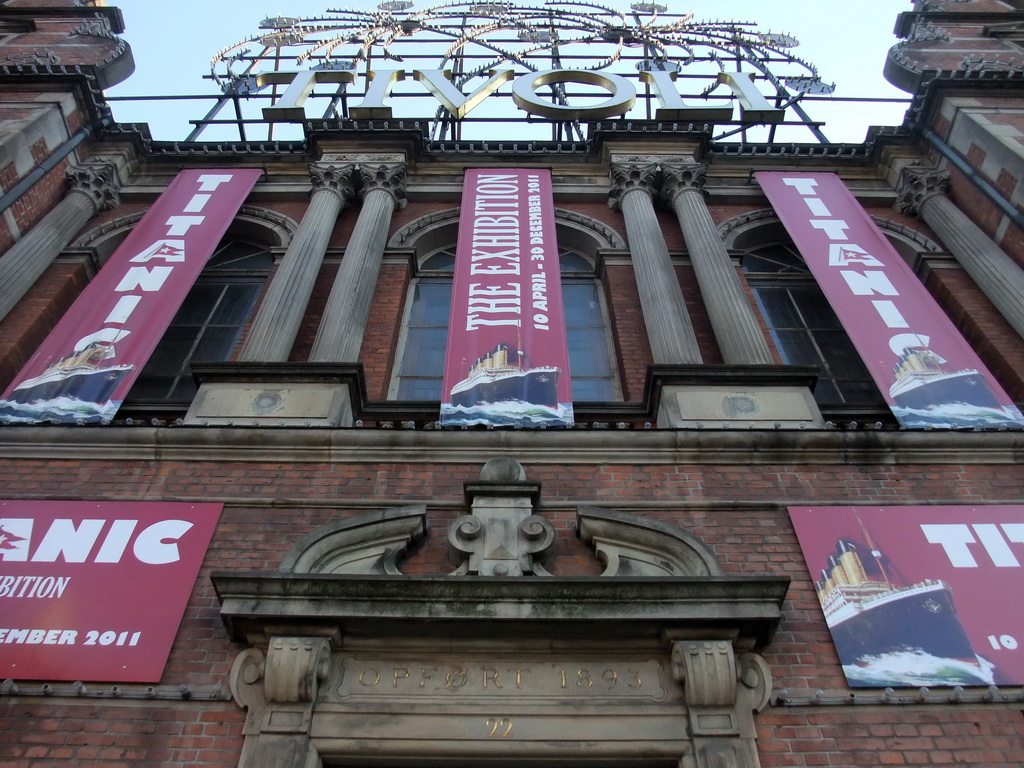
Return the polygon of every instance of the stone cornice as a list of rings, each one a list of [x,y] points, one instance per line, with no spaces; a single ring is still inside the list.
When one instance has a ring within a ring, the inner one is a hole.
[[[800,430],[730,429],[572,430],[450,430],[215,427],[93,426],[11,426],[0,427],[0,454],[7,460],[76,460],[258,462],[326,462],[348,464],[422,462],[426,456],[432,463],[479,464],[492,456],[505,455],[529,465],[576,465],[609,462],[617,464],[679,464],[757,466],[778,464],[817,465],[879,464],[884,465],[1012,465],[1024,463],[1024,432],[913,431],[812,429]]]
[[[385,625],[389,635],[420,637],[447,630],[458,621],[463,636],[469,632],[515,631],[518,637],[593,638],[598,630],[613,637],[661,640],[725,629],[761,644],[768,643],[780,620],[782,603],[790,582],[789,577],[747,576],[620,578],[587,577],[546,579],[437,577],[427,578],[380,576],[288,576],[277,573],[215,572],[210,576],[221,604],[221,616],[233,640],[251,639],[262,630],[269,638],[280,624],[329,637],[339,625],[367,634]]]

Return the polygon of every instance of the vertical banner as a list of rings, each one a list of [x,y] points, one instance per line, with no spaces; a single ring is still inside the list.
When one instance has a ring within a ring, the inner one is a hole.
[[[848,682],[852,686],[1024,685],[1024,594],[1017,588],[1024,574],[1024,505],[985,506],[791,507],[789,512]]]
[[[1024,427],[1024,417],[914,274],[835,173],[756,172],[757,179],[832,306],[897,419],[903,427]]]
[[[503,169],[495,170],[470,169],[466,175],[459,230],[440,419],[442,425],[546,426],[573,425],[573,411],[550,174],[548,170]]]
[[[133,682],[159,682],[223,505],[159,502],[57,501],[0,501],[0,678]]]
[[[58,423],[101,422],[112,418],[253,186],[263,172],[257,169],[187,170],[180,172],[66,313],[0,398],[0,418],[17,422],[53,421]]]

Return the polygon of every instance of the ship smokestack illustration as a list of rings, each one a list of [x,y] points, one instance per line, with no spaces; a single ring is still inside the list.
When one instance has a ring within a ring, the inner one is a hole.
[[[554,408],[558,406],[557,387],[560,369],[552,366],[523,367],[523,351],[500,342],[491,352],[473,362],[465,379],[452,386],[449,399],[454,406],[466,407],[503,402],[527,402]]]
[[[992,682],[992,673],[977,656],[957,614],[950,587],[944,581],[927,579],[905,586],[892,584],[884,566],[882,553],[866,532],[867,548],[874,560],[874,570],[870,574],[859,553],[859,545],[848,539],[836,540],[834,552],[827,555],[820,579],[815,586],[827,623],[849,679],[852,671],[870,665],[874,660],[901,653],[917,654],[956,661],[962,671],[979,681]]]

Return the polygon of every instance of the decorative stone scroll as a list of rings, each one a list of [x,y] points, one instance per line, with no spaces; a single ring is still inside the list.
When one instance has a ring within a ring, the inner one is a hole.
[[[411,505],[382,510],[344,519],[317,529],[298,542],[284,559],[279,570],[299,574],[381,574],[400,575],[399,565],[408,551],[426,536],[426,511],[424,505]]]
[[[554,542],[554,532],[550,522],[533,513],[533,503],[539,497],[540,485],[526,482],[526,473],[518,462],[506,457],[488,461],[480,473],[480,481],[466,484],[466,495],[471,499],[472,513],[451,523],[449,530],[450,556],[457,566],[457,575],[518,576],[526,574],[549,575],[542,565]]]

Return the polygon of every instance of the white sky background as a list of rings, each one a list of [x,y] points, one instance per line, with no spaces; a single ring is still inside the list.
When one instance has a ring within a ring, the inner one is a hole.
[[[137,71],[124,83],[108,91],[109,96],[149,95],[216,94],[216,86],[202,76],[209,73],[211,55],[256,33],[260,22],[268,16],[315,16],[330,8],[375,9],[377,0],[341,1],[319,0],[108,0],[108,4],[122,8],[126,29],[122,36],[132,47]],[[670,6],[675,12],[695,11],[695,21],[757,21],[761,31],[786,32],[798,38],[801,44],[792,53],[815,64],[823,81],[836,84],[835,96],[904,98],[908,95],[889,85],[881,75],[887,50],[898,41],[892,32],[897,14],[912,9],[912,0],[861,0],[853,4],[804,0],[673,0]],[[806,106],[812,118],[826,121],[824,131],[831,142],[863,142],[868,125],[900,125],[906,105],[813,105]],[[212,102],[180,101],[162,105],[113,103],[115,118],[122,122],[148,122],[156,140],[184,140],[191,128],[187,120],[201,118]],[[602,4],[627,9],[630,0],[614,0]],[[418,0],[415,8],[428,7],[437,3]]]

